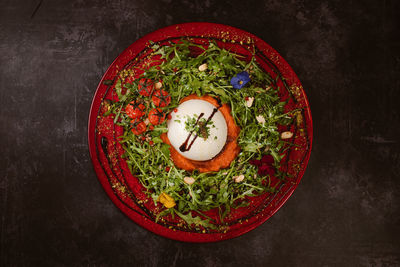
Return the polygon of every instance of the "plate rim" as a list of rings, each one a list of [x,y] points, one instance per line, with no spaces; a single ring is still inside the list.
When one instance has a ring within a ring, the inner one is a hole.
[[[313,139],[313,123],[311,114],[311,110],[308,99],[298,77],[292,68],[278,52],[262,39],[244,30],[234,27],[222,24],[206,22],[189,22],[187,23],[176,24],[161,28],[147,34],[135,41],[120,53],[107,68],[102,77],[93,95],[88,118],[88,145],[91,161],[97,177],[100,183],[108,196],[117,207],[121,211],[134,222],[147,230],[163,237],[180,241],[197,243],[214,242],[235,238],[240,236],[254,229],[263,224],[277,212],[287,201],[296,189],[304,175],[311,155]],[[100,166],[100,162],[96,159],[95,142],[95,123],[97,116],[98,108],[95,111],[96,101],[99,97],[102,98],[100,90],[106,77],[117,62],[136,46],[145,45],[148,40],[153,36],[172,31],[179,31],[185,29],[195,28],[196,27],[212,27],[221,28],[250,37],[258,43],[263,45],[268,49],[270,54],[276,55],[275,61],[281,65],[285,65],[285,72],[289,72],[299,86],[301,86],[301,95],[304,100],[306,109],[304,109],[309,121],[307,125],[307,129],[309,148],[303,162],[304,167],[300,170],[295,184],[283,198],[277,206],[270,213],[251,224],[228,233],[198,233],[178,231],[174,231],[138,215],[134,216],[115,195]]]

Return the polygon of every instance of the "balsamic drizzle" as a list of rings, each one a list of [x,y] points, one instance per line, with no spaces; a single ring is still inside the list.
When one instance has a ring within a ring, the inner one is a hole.
[[[196,134],[189,145],[188,147],[188,144],[189,140],[192,135],[194,131],[193,129],[189,134],[185,141],[179,148],[179,149],[181,152],[185,152],[190,150],[193,144],[198,137],[198,136],[197,132]],[[213,109],[213,111],[209,117],[208,116],[206,123],[205,121],[205,125],[207,125],[218,110],[221,106],[220,101],[218,107]],[[199,121],[204,115],[204,113],[201,113],[197,119],[195,124],[194,126],[198,125]]]
[[[191,148],[195,140],[196,140],[198,136],[197,133],[191,142],[189,146],[188,145],[189,140],[192,135],[194,131],[193,129],[189,134],[185,141],[182,144],[179,148],[180,151],[182,152],[189,151]],[[199,121],[204,115],[204,113],[201,113],[197,119],[196,122],[194,126],[196,126],[199,122]]]

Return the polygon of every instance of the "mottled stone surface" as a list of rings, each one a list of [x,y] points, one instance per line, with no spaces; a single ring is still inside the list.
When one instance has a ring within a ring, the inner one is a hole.
[[[387,266],[400,266],[400,113],[399,109],[400,89],[400,1],[226,1],[148,1],[108,0],[98,1],[70,0],[2,0],[0,10],[0,187],[1,241],[0,266],[158,266]],[[130,220],[113,205],[98,182],[90,161],[87,144],[87,121],[91,100],[101,76],[119,53],[138,38],[161,27],[189,21],[208,21],[236,26],[259,36],[276,49],[291,65],[302,82],[310,101],[314,120],[314,144],[309,166],[299,187],[280,211],[259,228],[239,238],[212,244],[188,244],[165,239],[143,229]]]

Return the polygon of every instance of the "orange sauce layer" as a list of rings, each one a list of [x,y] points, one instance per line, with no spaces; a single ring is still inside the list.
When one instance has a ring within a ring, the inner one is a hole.
[[[200,172],[214,172],[220,170],[220,169],[229,167],[230,163],[234,160],[240,151],[240,148],[237,143],[237,139],[240,132],[240,128],[236,124],[231,114],[231,109],[227,104],[223,104],[218,110],[223,114],[227,124],[227,139],[226,143],[224,147],[219,154],[210,160],[204,161],[196,161],[188,159],[181,155],[171,144],[166,133],[161,134],[161,138],[165,144],[170,145],[170,151],[171,157],[176,167],[189,171],[197,170]],[[216,107],[219,107],[217,100],[212,97],[207,95],[200,97],[194,94],[186,97],[181,100],[181,103],[193,99],[197,99],[204,100],[210,103]]]

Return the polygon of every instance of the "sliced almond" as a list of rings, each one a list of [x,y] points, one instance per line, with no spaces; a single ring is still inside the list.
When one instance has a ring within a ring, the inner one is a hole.
[[[246,101],[246,105],[247,107],[251,107],[253,103],[254,99],[254,97],[249,97]]]
[[[185,178],[183,179],[186,184],[190,185],[194,183],[195,181],[196,180],[192,177],[185,176],[187,177],[183,177]]]
[[[162,83],[160,82],[156,82],[154,85],[155,89],[161,89],[162,87]]]
[[[241,175],[237,176],[234,176],[233,178],[236,183],[239,183],[243,181],[245,177],[242,173]]]
[[[293,135],[293,133],[289,131],[284,131],[286,132],[282,132],[281,135],[281,139],[290,139]]]
[[[262,124],[266,122],[264,117],[262,115],[258,115],[257,114],[256,119],[259,123],[263,123]]]
[[[205,63],[203,64],[198,67],[199,71],[203,71],[207,70],[208,66],[208,65],[209,64]]]

